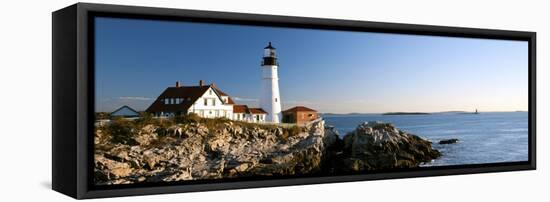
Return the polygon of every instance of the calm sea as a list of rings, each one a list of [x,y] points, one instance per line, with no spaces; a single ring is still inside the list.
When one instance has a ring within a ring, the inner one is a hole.
[[[345,115],[333,115],[325,114],[323,116],[327,124],[336,127],[342,136],[351,131],[359,124],[366,121],[379,121],[393,123],[396,127],[409,133],[415,134],[433,142],[433,147],[443,153],[443,156],[425,165],[429,166],[455,165],[489,163],[528,161],[528,112],[489,112],[477,114],[451,113],[436,113],[428,115],[391,115],[369,114]],[[461,142],[454,144],[442,145],[438,144],[439,140],[457,138]]]

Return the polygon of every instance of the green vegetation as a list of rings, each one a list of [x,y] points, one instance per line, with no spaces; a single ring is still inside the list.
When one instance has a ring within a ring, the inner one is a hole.
[[[114,118],[109,125],[105,126],[102,126],[103,130],[102,130],[105,135],[109,135],[111,143],[118,143],[130,145],[135,145],[136,143],[133,139],[133,137],[135,133],[136,124],[132,121],[123,119],[124,118]]]
[[[283,141],[287,142],[289,138],[297,135],[302,132],[305,132],[303,127],[295,126],[293,126],[289,128],[283,128],[283,132],[281,136],[280,137]]]
[[[110,119],[111,117],[110,118],[110,113],[106,112],[96,112],[95,115],[95,119],[98,120]]]
[[[156,131],[160,138],[166,136],[168,133],[168,128],[174,125],[179,124],[185,125],[190,124],[198,124],[203,125],[211,131],[212,136],[228,127],[228,125],[238,126],[248,130],[261,129],[274,133],[280,130],[279,140],[287,142],[289,138],[297,135],[302,132],[305,132],[305,128],[297,126],[284,127],[274,124],[262,124],[239,121],[233,121],[226,118],[202,118],[196,114],[192,113],[168,118],[155,118],[149,114],[143,114],[140,118],[133,120],[124,119],[116,116],[111,122],[102,126],[97,126],[95,130],[100,130],[102,134],[102,138],[101,142],[108,141],[114,144],[136,145],[137,143],[134,138],[142,128],[148,125],[153,125],[158,127]],[[159,143],[164,141],[159,140]]]

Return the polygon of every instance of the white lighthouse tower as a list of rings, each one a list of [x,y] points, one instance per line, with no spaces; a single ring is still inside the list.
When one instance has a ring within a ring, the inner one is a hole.
[[[277,123],[281,123],[281,102],[279,94],[278,75],[277,71],[278,65],[275,48],[271,45],[270,41],[268,46],[264,48],[264,52],[262,64],[262,90],[260,100],[260,107],[265,110],[268,114],[266,118],[266,122]]]

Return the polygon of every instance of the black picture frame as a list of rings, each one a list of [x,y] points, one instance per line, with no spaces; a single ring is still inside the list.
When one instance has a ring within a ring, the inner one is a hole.
[[[530,32],[467,28],[406,24],[373,22],[250,14],[161,8],[82,3],[78,3],[52,13],[52,44],[52,75],[52,111],[52,189],[77,199],[122,196],[171,193],[233,189],[342,182],[433,176],[528,170],[536,170],[536,32]],[[94,31],[93,20],[94,16],[107,16],[129,18],[203,22],[281,27],[291,27],[370,32],[477,38],[528,41],[529,77],[528,137],[529,145],[529,160],[525,162],[481,164],[457,166],[442,166],[367,174],[336,176],[315,176],[299,178],[255,179],[243,181],[222,181],[214,183],[162,184],[155,186],[125,186],[101,188],[93,185],[93,165],[94,75],[93,35]]]

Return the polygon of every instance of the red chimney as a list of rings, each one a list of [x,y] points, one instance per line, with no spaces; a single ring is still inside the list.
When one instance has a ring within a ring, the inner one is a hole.
[[[180,82],[178,81],[176,81],[176,87],[180,87]]]
[[[204,86],[204,80],[199,80],[199,86]]]

